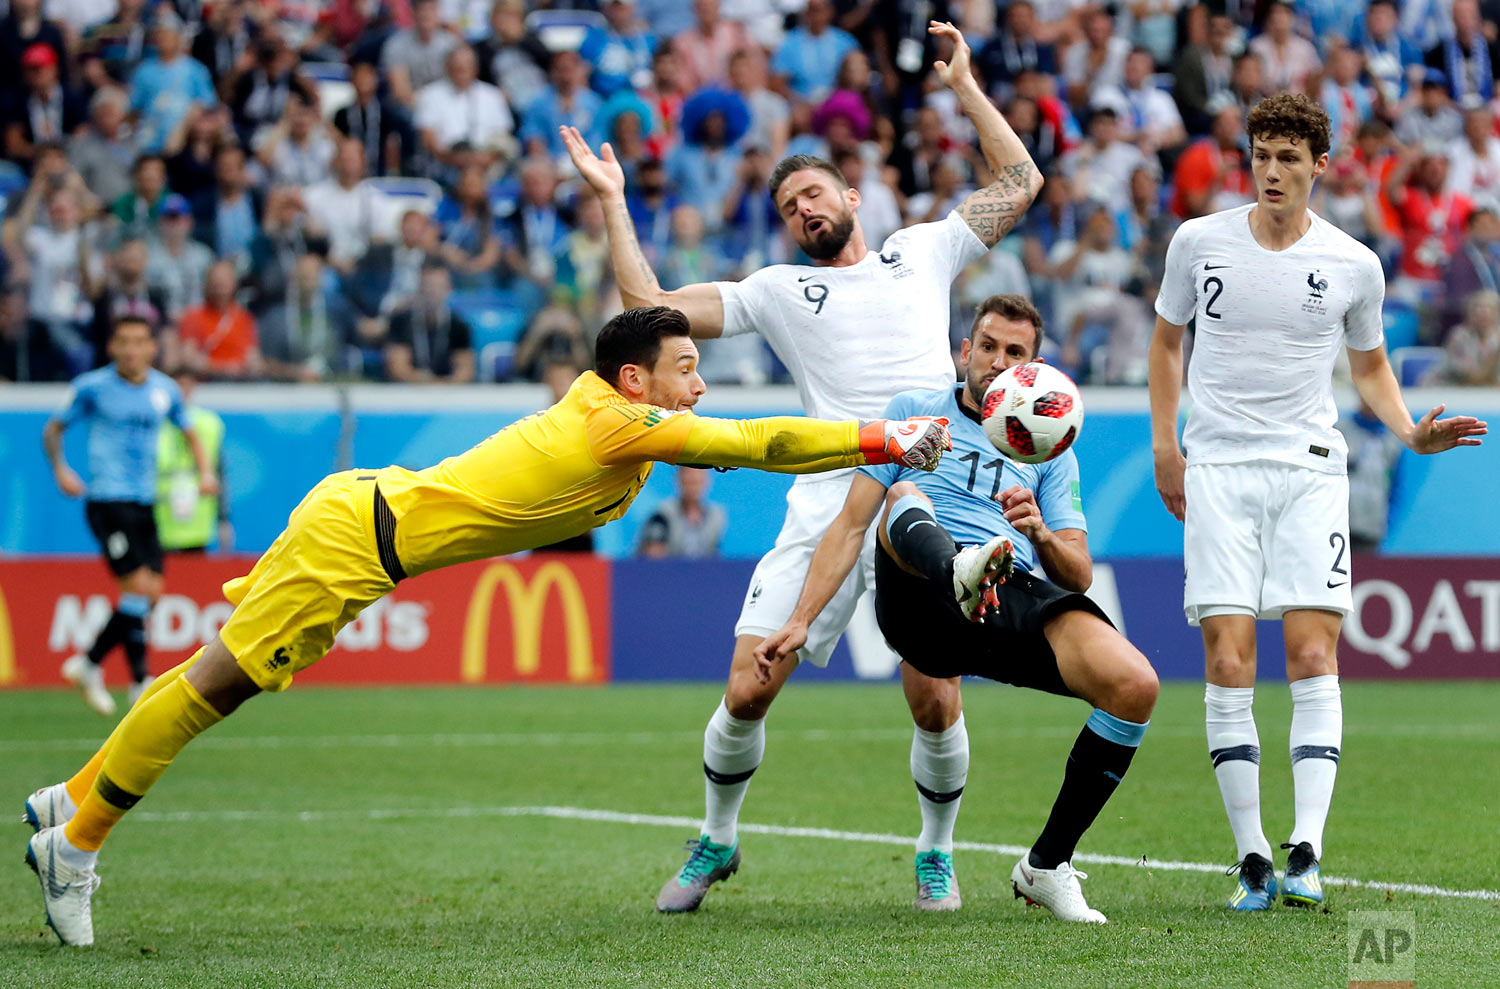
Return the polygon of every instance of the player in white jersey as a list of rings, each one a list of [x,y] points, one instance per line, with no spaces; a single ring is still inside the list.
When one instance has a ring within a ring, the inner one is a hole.
[[[688,315],[694,336],[709,338],[760,332],[791,372],[808,414],[877,418],[898,391],[949,387],[956,379],[948,338],[951,281],[1012,229],[1040,189],[1042,178],[1020,140],[970,74],[970,50],[952,24],[932,22],[928,31],[953,42],[952,59],[934,65],[974,125],[994,180],[959,204],[944,220],[900,229],[875,250],[866,243],[856,211],[861,198],[833,165],[808,155],[782,160],[769,179],[772,199],[792,237],[814,263],[768,267],[739,282],[714,282],[663,292],[639,248],[625,203],[623,173],[607,143],[596,157],[575,129],[562,132],[574,163],[605,204],[615,274],[626,306],[671,305]],[[656,906],[665,913],[695,910],[710,886],[738,869],[737,819],[748,783],[764,752],[764,717],[795,664],[781,664],[767,684],[756,679],[753,649],[790,617],[817,543],[844,503],[853,472],[840,472],[821,484],[795,483],[788,495],[788,514],[774,547],[756,567],[736,629],[736,643],[725,696],[705,730],[706,816],[687,863],[662,888]],[[962,723],[958,679],[926,678],[903,664],[903,683],[915,723],[912,762],[924,823],[921,842],[951,843],[957,799],[967,768],[967,737]],[[874,588],[874,526],[858,566],[813,626],[798,658],[824,666],[865,588]],[[928,899],[923,905],[951,909],[958,900],[945,904]]]
[[[1301,94],[1277,94],[1258,103],[1247,121],[1257,202],[1185,222],[1168,247],[1149,368],[1156,484],[1167,509],[1185,522],[1185,612],[1190,623],[1201,627],[1206,654],[1206,727],[1211,758],[1237,846],[1239,881],[1227,905],[1233,910],[1264,910],[1275,900],[1279,888],[1259,810],[1259,740],[1252,713],[1257,618],[1282,620],[1293,705],[1290,740],[1296,812],[1282,894],[1287,903],[1313,905],[1322,902],[1319,860],[1341,745],[1342,711],[1335,652],[1342,618],[1351,611],[1346,445],[1338,430],[1330,377],[1341,344],[1346,348],[1357,392],[1410,450],[1426,454],[1479,443],[1487,424],[1470,417],[1439,419],[1440,405],[1414,424],[1384,352],[1381,315],[1384,279],[1375,254],[1306,208],[1312,183],[1327,167],[1331,132],[1327,112]],[[1187,380],[1193,403],[1180,447],[1177,432],[1185,326],[1192,320],[1196,330]]]

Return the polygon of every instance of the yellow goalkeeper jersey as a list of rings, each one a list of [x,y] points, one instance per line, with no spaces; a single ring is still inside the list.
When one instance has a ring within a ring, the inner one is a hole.
[[[403,568],[410,576],[458,563],[526,550],[575,536],[623,516],[651,473],[654,462],[717,467],[751,467],[787,473],[808,473],[862,465],[858,424],[791,417],[738,420],[709,418],[631,402],[592,372],[583,373],[558,404],[509,425],[467,451],[419,472],[390,466],[377,472],[377,485],[396,518],[395,548]]]

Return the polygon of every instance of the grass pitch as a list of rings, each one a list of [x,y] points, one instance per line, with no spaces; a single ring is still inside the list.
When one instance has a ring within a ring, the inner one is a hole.
[[[880,835],[914,836],[919,824],[908,766],[910,723],[897,685],[793,685],[771,713],[766,762],[753,780],[742,819],[776,832],[742,834],[743,868],[692,916],[658,916],[651,905],[702,810],[701,729],[717,700],[717,685],[502,689],[303,690],[258,699],[193,744],[112,838],[101,859],[94,949],[61,949],[45,926],[35,877],[21,862],[26,827],[11,824],[12,857],[0,873],[0,986],[248,985],[763,986],[1346,986],[1350,911],[1383,910],[1415,914],[1418,986],[1500,986],[1500,898],[1333,885],[1326,909],[1236,917],[1222,909],[1233,879],[1157,863],[1229,864],[1234,852],[1202,737],[1201,685],[1167,685],[1140,756],[1079,853],[1122,856],[1144,865],[1084,864],[1088,899],[1111,918],[1106,928],[1063,925],[1013,899],[1007,878],[1016,855],[972,848],[956,853],[965,906],[958,914],[917,915],[910,848]],[[1499,890],[1500,684],[1345,684],[1346,738],[1324,860],[1327,875],[1470,892]],[[976,682],[965,687],[973,763],[957,833],[961,841],[1028,846],[1047,815],[1069,747],[1088,711],[1084,704]],[[16,813],[29,790],[69,775],[107,729],[70,693],[0,693],[0,793]],[[1291,780],[1285,745],[1291,703],[1283,685],[1265,684],[1258,695],[1265,825],[1274,844],[1291,828]],[[822,836],[785,833],[785,828],[830,829]]]

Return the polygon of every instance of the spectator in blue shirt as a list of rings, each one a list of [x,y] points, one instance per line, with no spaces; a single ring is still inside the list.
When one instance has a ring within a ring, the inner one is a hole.
[[[789,89],[801,99],[812,102],[820,102],[833,87],[839,67],[848,53],[859,47],[852,35],[832,25],[834,10],[829,0],[809,0],[797,27],[787,33],[771,64],[774,73],[786,77]]]
[[[605,0],[601,7],[608,26],[591,28],[578,51],[585,62],[592,66],[591,85],[603,97],[627,88],[645,88],[649,86],[653,55],[656,45],[656,37],[636,14],[632,0]]]
[[[1408,95],[1413,79],[1420,78],[1423,70],[1422,51],[1399,31],[1397,0],[1371,0],[1360,35],[1356,40],[1365,62],[1365,69],[1373,85],[1388,107],[1393,107]]]
[[[734,91],[710,89],[695,93],[684,106],[682,121],[684,142],[669,153],[665,161],[668,179],[678,190],[684,202],[697,207],[711,233],[717,234],[724,225],[724,203],[735,186],[740,163],[736,145],[749,128],[749,112],[743,100]]]
[[[168,9],[156,18],[152,37],[158,53],[140,65],[131,81],[131,110],[139,116],[139,144],[143,151],[158,152],[194,104],[207,107],[217,102],[211,78],[206,68],[184,52],[181,22]]]
[[[550,85],[526,110],[519,135],[527,155],[544,154],[557,159],[567,155],[559,133],[560,125],[572,126],[586,134],[594,134],[596,117],[602,106],[601,98],[587,87],[588,68],[575,51],[562,50],[553,54],[549,73]]]

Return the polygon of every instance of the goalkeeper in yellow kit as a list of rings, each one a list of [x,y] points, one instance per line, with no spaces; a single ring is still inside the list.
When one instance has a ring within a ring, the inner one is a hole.
[[[37,790],[26,802],[25,819],[36,828],[26,855],[41,881],[48,921],[65,945],[92,944],[91,896],[99,881],[94,869],[98,849],[114,824],[140,799],[188,742],[260,691],[283,691],[296,673],[323,658],[338,631],[403,578],[453,564],[530,549],[574,536],[623,516],[658,462],[806,473],[890,461],[931,470],[950,443],[944,419],[880,420],[864,424],[789,417],[739,420],[700,418],[689,411],[705,391],[686,317],[672,308],[631,309],[611,320],[599,334],[595,371],[583,373],[559,403],[501,430],[466,452],[420,472],[397,467],[330,474],[293,510],[286,528],[248,574],[223,586],[234,611],[216,639],[153,683],[84,768],[68,781]]]

